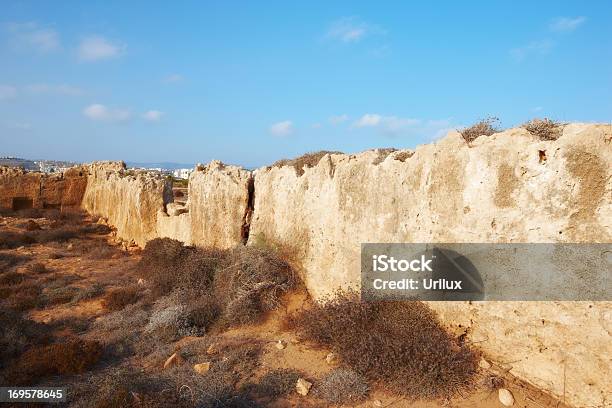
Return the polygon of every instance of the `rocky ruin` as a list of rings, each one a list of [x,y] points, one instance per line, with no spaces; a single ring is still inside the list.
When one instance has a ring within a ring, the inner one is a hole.
[[[2,206],[18,209],[27,198],[34,207],[75,204],[79,185],[83,185],[82,209],[104,217],[116,228],[118,237],[141,246],[154,237],[172,237],[190,244],[224,248],[263,241],[291,247],[299,262],[306,286],[314,299],[320,299],[337,289],[359,286],[361,242],[591,242],[608,243],[612,241],[612,126],[600,124],[568,124],[557,140],[541,140],[519,127],[466,143],[458,132],[450,132],[444,139],[412,150],[376,150],[355,154],[326,154],[315,166],[298,169],[290,165],[262,168],[252,171],[215,162],[197,168],[190,177],[188,199],[184,207],[173,202],[170,182],[164,178],[140,172],[128,172],[122,163],[102,162],[90,164],[85,181],[71,183],[65,173],[63,188],[47,193],[41,175],[0,169],[0,195]],[[612,302],[430,302],[450,328],[476,342],[490,359],[526,381],[577,407],[598,406],[612,391],[610,383],[610,337],[612,333]]]

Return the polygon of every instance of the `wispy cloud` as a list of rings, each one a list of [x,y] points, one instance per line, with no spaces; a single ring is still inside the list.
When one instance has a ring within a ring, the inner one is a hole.
[[[81,61],[90,62],[115,58],[123,54],[127,48],[125,44],[114,43],[101,36],[90,36],[83,39],[80,43],[78,49],[78,56]]]
[[[372,128],[378,130],[382,135],[391,137],[404,136],[424,136],[433,139],[437,138],[454,128],[451,123],[451,119],[433,120],[425,120],[413,118],[407,118],[390,115],[384,115],[373,113],[367,113],[352,123],[352,128]]]
[[[54,29],[39,26],[36,22],[19,23],[12,22],[4,25],[10,34],[10,41],[15,48],[21,49],[25,48],[32,49],[39,52],[44,53],[55,51],[61,48],[59,34]]]
[[[575,30],[587,21],[586,17],[582,16],[576,17],[560,17],[553,19],[549,25],[549,30],[557,32],[570,32]]]
[[[0,101],[2,100],[6,100],[15,98],[17,95],[17,90],[14,86],[6,85],[0,85]]]
[[[164,79],[163,77],[163,82],[166,83],[175,83],[182,82],[184,79],[185,78],[181,75],[176,73],[168,75]]]
[[[116,122],[123,122],[129,120],[131,117],[131,112],[126,109],[120,109],[110,108],[104,105],[100,104],[92,104],[83,109],[83,114],[88,118],[95,121]]]
[[[329,119],[329,123],[331,123],[333,125],[338,125],[343,123],[349,120],[349,116],[345,114],[343,114],[341,115],[331,116]]]
[[[293,133],[294,129],[293,122],[289,120],[285,120],[287,121],[283,121],[275,123],[270,126],[269,131],[272,135],[277,136],[287,136]]]
[[[57,85],[53,84],[46,84],[43,83],[39,84],[31,84],[26,86],[25,89],[28,92],[34,94],[51,94],[55,95],[76,96],[80,96],[84,94],[84,90],[78,87],[65,84],[61,84]]]
[[[326,34],[326,38],[346,43],[353,43],[358,42],[368,36],[376,34],[384,34],[385,30],[378,26],[365,22],[358,17],[352,16],[350,17],[343,17],[331,23],[328,28]]]
[[[510,51],[510,55],[517,61],[523,61],[526,57],[534,55],[544,55],[550,52],[550,50],[554,47],[555,43],[550,40],[543,40],[539,41],[534,41],[524,46],[515,48]]]
[[[148,121],[153,122],[159,122],[164,114],[165,113],[157,110],[149,110],[142,115],[142,118]]]

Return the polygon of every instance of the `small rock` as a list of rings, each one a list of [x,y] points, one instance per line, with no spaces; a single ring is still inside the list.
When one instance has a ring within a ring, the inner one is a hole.
[[[72,250],[74,246],[72,245],[74,244],[70,243],[67,245],[67,249],[70,250]]]
[[[280,350],[282,350],[286,348],[286,342],[282,340],[278,340],[275,345],[276,348]]]
[[[207,350],[207,354],[211,355],[212,354],[216,354],[218,351],[218,345],[215,343],[214,343],[210,345]]]
[[[289,341],[293,344],[298,344],[300,343],[299,339],[293,338]]]
[[[309,392],[310,388],[312,387],[312,383],[300,377],[297,381],[296,386],[296,390],[299,395],[306,396]]]
[[[490,363],[486,360],[483,358],[481,358],[479,362],[479,367],[483,369],[487,369],[491,368],[491,363]]]
[[[163,366],[164,370],[165,369],[182,364],[184,360],[181,355],[177,352],[176,352],[170,356],[165,362]]]
[[[144,285],[145,283],[144,279],[140,278],[139,278],[137,282],[138,285]]]
[[[330,352],[326,357],[325,359],[328,364],[333,365],[337,363],[338,363],[338,358],[336,354]]]
[[[25,249],[25,247],[23,246],[21,246],[15,249],[18,251],[20,251]]]
[[[209,362],[205,362],[203,363],[195,364],[193,367],[196,372],[200,374],[204,374],[210,370],[210,367],[211,363]]]
[[[514,405],[515,400],[512,393],[508,390],[504,388],[500,388],[498,391],[498,395],[499,401],[505,406],[509,406],[507,407]]]
[[[378,400],[376,400],[373,402],[373,406],[378,408],[383,406],[383,405],[382,401]]]

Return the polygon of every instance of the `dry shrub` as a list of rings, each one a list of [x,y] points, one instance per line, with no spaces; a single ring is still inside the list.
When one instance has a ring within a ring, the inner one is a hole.
[[[318,152],[308,153],[293,159],[285,159],[279,160],[273,163],[271,167],[277,167],[292,166],[295,170],[297,175],[300,176],[304,174],[304,167],[308,168],[316,166],[322,158],[326,155],[338,154],[342,154],[342,152],[336,151],[325,151],[323,150]]]
[[[378,148],[380,149],[376,149],[377,155],[375,159],[372,163],[373,165],[377,165],[381,163],[392,153],[398,150],[394,148]]]
[[[11,249],[32,244],[37,241],[31,235],[23,233],[19,233],[8,231],[0,231],[0,249]]]
[[[32,274],[42,274],[50,272],[43,263],[37,262],[32,264],[28,266],[28,272]]]
[[[106,293],[102,301],[102,304],[107,310],[114,311],[122,310],[124,308],[128,305],[135,303],[139,300],[140,296],[140,292],[138,287],[134,286],[129,287],[112,289]]]
[[[410,151],[402,151],[396,154],[395,153],[394,159],[400,161],[400,162],[404,162],[408,159],[412,157],[414,154],[414,152]]]
[[[54,252],[49,254],[48,258],[52,260],[64,258],[64,254],[58,252]]]
[[[0,326],[3,330],[0,330],[0,368],[4,368],[9,361],[23,352],[27,347],[46,343],[50,341],[49,331],[47,326],[22,317],[22,315],[14,311],[5,309],[0,309]]]
[[[8,378],[12,385],[33,385],[43,378],[54,375],[66,375],[82,373],[89,368],[98,362],[102,354],[102,347],[98,342],[76,339],[72,339],[64,342],[42,346],[33,347],[24,352],[10,369]]]
[[[450,398],[462,390],[470,388],[473,384],[478,365],[478,353],[459,341],[443,329],[432,310],[420,302],[387,302],[367,303],[360,301],[357,294],[339,292],[336,297],[322,304],[316,304],[293,317],[290,323],[303,338],[330,348],[352,369],[370,380],[381,382],[391,391],[409,398]]]
[[[480,136],[490,136],[500,131],[501,130],[497,127],[499,123],[499,119],[495,117],[490,117],[480,121],[473,125],[467,128],[460,130],[461,135],[468,144],[470,143]]]
[[[358,373],[350,369],[341,368],[337,368],[326,374],[316,385],[313,394],[317,397],[335,404],[339,404],[356,403],[365,399],[369,393],[369,386],[365,378]]]
[[[0,285],[15,285],[20,283],[27,279],[27,277],[25,274],[16,272],[7,272],[0,275]]]
[[[69,303],[78,295],[80,291],[79,288],[72,286],[67,286],[63,287],[51,288],[47,287],[43,293],[43,300],[45,305],[51,306]]]
[[[184,289],[195,291],[206,290],[210,285],[214,275],[214,271],[222,256],[222,251],[203,249],[185,246],[179,241],[168,238],[158,238],[148,242],[143,250],[141,259],[135,268],[141,273],[144,278],[151,283],[153,295],[158,296],[165,295],[176,289]]]
[[[8,308],[17,311],[24,311],[36,308],[42,306],[43,302],[40,295],[42,291],[40,286],[32,282],[24,282],[17,286],[10,287],[6,294],[6,300]]]
[[[24,226],[27,231],[34,231],[41,230],[41,228],[40,226],[36,221],[32,220],[28,220]]]
[[[81,301],[95,298],[101,295],[104,291],[104,287],[98,283],[94,283],[93,285],[83,288],[79,288],[79,292],[72,298],[71,303],[77,303]]]
[[[7,272],[11,268],[30,259],[28,258],[30,257],[8,253],[0,253],[0,273]]]
[[[556,140],[561,136],[562,132],[562,128],[560,123],[547,118],[542,119],[536,118],[523,124],[522,127],[526,129],[530,133],[535,136],[536,136],[541,140]]]
[[[269,371],[260,378],[258,382],[254,383],[249,383],[242,387],[242,391],[259,399],[273,400],[287,395],[294,391],[298,379],[304,375],[301,372],[293,369],[278,369]]]
[[[267,248],[245,247],[240,246],[229,252],[223,267],[216,273],[213,286],[215,298],[224,307],[222,318],[224,325],[232,326],[258,322],[265,312],[276,309],[280,304],[280,297],[297,284],[297,278],[289,264]]]

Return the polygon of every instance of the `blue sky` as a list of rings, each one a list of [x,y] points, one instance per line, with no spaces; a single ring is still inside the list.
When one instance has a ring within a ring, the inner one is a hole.
[[[612,121],[612,2],[594,1],[383,2],[136,2],[80,2],[4,1],[0,18],[0,155],[84,161],[99,160],[205,162],[214,158],[251,167],[321,149],[355,152],[375,147],[411,147],[428,142],[452,128],[463,126],[490,115],[498,116],[506,128],[531,118],[545,116],[564,121]]]

